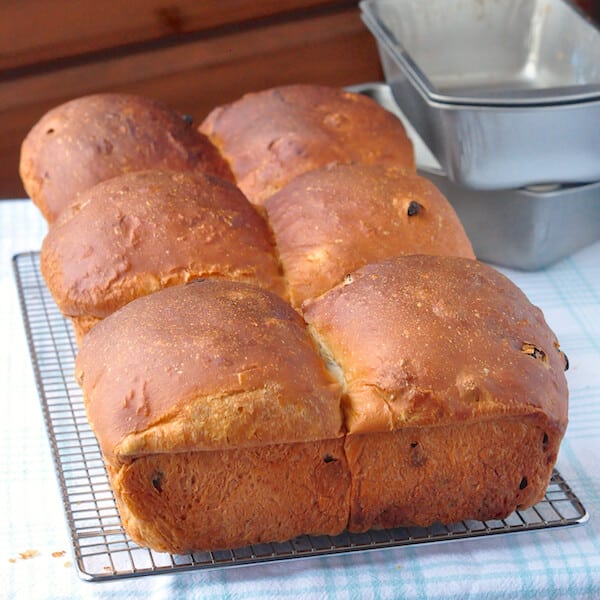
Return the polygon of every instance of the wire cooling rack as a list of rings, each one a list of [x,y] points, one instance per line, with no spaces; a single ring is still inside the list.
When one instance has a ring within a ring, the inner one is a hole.
[[[138,546],[129,539],[123,529],[97,443],[87,421],[81,392],[73,377],[76,343],[70,323],[59,312],[41,277],[39,267],[39,252],[15,255],[13,262],[27,337],[46,426],[62,494],[76,562],[81,576],[93,581],[189,570],[252,564],[270,561],[416,544],[446,541],[511,532],[526,531],[569,525],[585,522],[588,516],[582,504],[558,472],[554,472],[544,499],[532,508],[514,513],[504,520],[490,521],[462,521],[449,526],[438,525],[427,528],[399,528],[356,534],[344,533],[338,536],[301,536],[285,543],[261,544],[232,550],[176,555],[155,552]]]

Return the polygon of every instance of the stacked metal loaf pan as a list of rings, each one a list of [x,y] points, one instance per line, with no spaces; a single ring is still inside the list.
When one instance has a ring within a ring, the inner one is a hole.
[[[377,40],[387,86],[365,86],[356,89],[372,96],[388,108],[400,112],[414,139],[419,170],[436,184],[454,205],[469,235],[478,258],[504,266],[530,270],[545,267],[600,238],[600,31],[569,2],[562,0],[364,0],[360,3],[363,20]]]

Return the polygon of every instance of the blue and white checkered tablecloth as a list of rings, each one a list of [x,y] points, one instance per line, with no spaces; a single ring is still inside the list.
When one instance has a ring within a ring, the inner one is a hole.
[[[545,598],[600,598],[600,354],[600,242],[543,271],[528,273],[504,270],[543,311],[569,357],[570,423],[556,466],[591,514],[588,523],[579,526],[426,545],[225,569],[143,577],[100,583],[84,582],[78,577],[71,553],[69,535],[33,377],[10,259],[17,252],[38,249],[47,227],[29,201],[0,201],[0,598],[62,598],[153,598],[339,598],[343,599],[430,598]]]

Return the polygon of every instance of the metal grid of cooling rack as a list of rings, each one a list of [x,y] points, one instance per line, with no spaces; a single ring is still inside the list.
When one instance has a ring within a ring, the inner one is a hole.
[[[558,472],[554,472],[544,500],[530,509],[513,513],[507,519],[495,521],[464,521],[448,526],[437,525],[427,528],[401,528],[373,531],[362,534],[344,533],[338,536],[301,536],[285,543],[262,544],[232,550],[176,555],[155,552],[138,546],[129,540],[123,529],[98,445],[87,421],[81,392],[73,377],[76,344],[71,326],[59,312],[44,283],[39,270],[39,252],[18,254],[12,259],[35,376],[71,535],[74,552],[80,575],[85,579],[99,581],[117,578],[208,568],[237,566],[271,561],[416,544],[447,541],[503,533],[541,529],[583,523],[588,517],[584,507]]]

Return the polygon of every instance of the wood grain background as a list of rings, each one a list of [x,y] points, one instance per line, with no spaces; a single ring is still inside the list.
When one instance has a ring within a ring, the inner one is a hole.
[[[4,0],[0,5],[0,198],[23,197],[24,193],[17,173],[21,141],[36,121],[50,108],[75,97],[102,91],[118,91],[142,94],[156,98],[200,120],[216,105],[233,100],[247,92],[285,83],[310,82],[343,86],[382,78],[375,41],[361,22],[356,1],[290,0],[241,1],[153,0]]]

